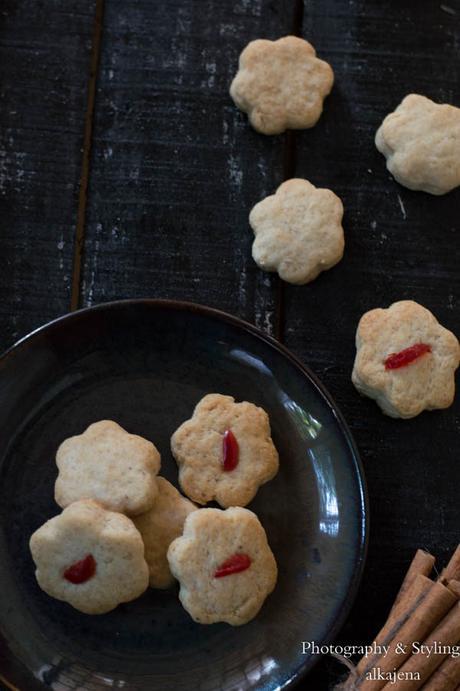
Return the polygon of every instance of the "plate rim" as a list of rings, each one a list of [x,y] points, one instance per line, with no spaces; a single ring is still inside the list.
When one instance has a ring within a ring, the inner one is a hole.
[[[299,370],[316,389],[327,404],[341,431],[349,448],[359,488],[360,502],[359,512],[361,527],[355,563],[348,585],[347,590],[327,635],[320,645],[326,645],[333,641],[343,626],[354,604],[362,578],[368,551],[370,525],[368,489],[364,469],[358,448],[350,429],[340,409],[327,389],[316,374],[281,342],[250,322],[219,309],[191,301],[170,299],[141,297],[107,301],[68,312],[37,327],[19,339],[0,354],[0,365],[21,346],[30,342],[47,330],[56,328],[87,313],[123,308],[135,305],[142,305],[153,308],[163,308],[210,317],[238,328],[251,334],[279,353]],[[280,689],[292,688],[302,680],[323,655],[315,655],[305,660],[283,684]],[[0,679],[15,691],[21,691],[14,681],[7,680],[0,668]],[[8,642],[0,633],[0,642],[4,642],[9,652]],[[22,666],[21,660],[13,659]]]

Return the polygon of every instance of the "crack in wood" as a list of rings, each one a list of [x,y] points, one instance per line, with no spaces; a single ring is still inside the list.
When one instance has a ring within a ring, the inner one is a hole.
[[[294,130],[289,130],[284,134],[283,149],[283,182],[295,176],[297,164],[297,147],[296,134]],[[274,329],[275,336],[278,341],[283,342],[285,337],[285,285],[281,278],[277,275],[276,282],[276,287]],[[304,0],[295,0],[293,11],[290,35],[301,36],[303,19],[304,5]]]
[[[87,202],[87,194],[89,179],[96,91],[100,59],[104,10],[104,0],[96,0],[96,5],[91,52],[90,71],[88,85],[87,105],[85,119],[82,160],[75,236],[72,272],[72,281],[70,310],[74,311],[80,307],[81,281],[81,271],[85,240],[85,229]]]

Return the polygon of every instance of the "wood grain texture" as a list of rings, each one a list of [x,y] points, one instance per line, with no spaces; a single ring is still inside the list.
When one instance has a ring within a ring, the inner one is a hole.
[[[387,306],[398,299],[414,299],[432,310],[442,324],[458,333],[460,298],[458,217],[460,189],[441,198],[410,191],[397,184],[386,171],[384,158],[376,149],[372,138],[383,117],[396,107],[405,95],[413,91],[460,106],[459,75],[460,3],[394,2],[328,0],[304,2],[303,34],[333,66],[337,81],[318,126],[296,135],[297,175],[334,190],[344,200],[346,244],[344,259],[337,267],[319,277],[313,284],[302,287],[285,286],[286,344],[314,370],[333,394],[352,430],[361,452],[369,488],[371,515],[371,535],[369,556],[359,597],[339,640],[347,644],[369,642],[385,619],[408,565],[418,547],[426,548],[439,557],[441,566],[458,542],[458,500],[456,491],[460,478],[457,450],[460,444],[460,399],[447,411],[426,413],[411,421],[395,421],[384,416],[373,401],[359,397],[350,380],[355,352],[354,340],[357,323],[362,313],[376,306]],[[339,678],[343,670],[335,661],[323,661],[306,682],[305,688],[325,689]]]
[[[229,98],[228,89],[237,67],[239,53],[250,39],[261,37],[273,38],[289,31],[296,3],[266,0],[223,2],[215,0],[172,0],[166,3],[111,0],[106,7],[95,123],[81,305],[118,298],[147,296],[194,300],[227,310],[249,319],[271,333],[276,312],[276,279],[258,271],[251,258],[252,233],[248,224],[249,208],[283,180],[283,138],[266,138],[254,132]]]
[[[37,2],[30,0],[6,0],[0,7],[0,236],[0,276],[0,346],[1,350],[36,326],[68,310],[72,272],[72,256],[83,130],[91,37],[94,13],[94,2],[59,1]]]

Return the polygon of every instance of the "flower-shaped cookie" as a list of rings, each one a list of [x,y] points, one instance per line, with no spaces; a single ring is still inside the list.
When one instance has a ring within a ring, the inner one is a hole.
[[[150,575],[150,586],[156,588],[167,588],[173,584],[174,580],[168,565],[167,554],[170,543],[176,538],[182,535],[184,522],[189,513],[198,509],[195,505],[180,494],[174,486],[162,477],[157,477],[159,491],[153,507],[149,511],[133,518],[133,522],[140,533],[144,542],[145,550],[145,558],[149,567]]]
[[[324,98],[330,93],[334,79],[333,71],[329,64],[317,58],[315,50],[311,44],[300,38],[293,36],[287,36],[275,41],[260,39],[250,42],[242,52],[239,59],[239,69],[230,87],[230,95],[237,106],[248,115],[252,126],[259,132],[269,135],[281,133],[287,129],[302,129],[314,126],[322,113]]]
[[[168,551],[168,559],[172,573],[180,582],[180,599],[184,607],[196,622],[207,624],[226,622],[235,626],[245,624],[256,616],[266,598],[274,589],[277,578],[277,565],[267,541],[266,534],[256,515],[249,510],[236,507],[224,511],[217,509],[204,509],[191,513],[186,520],[183,536],[173,541]]]
[[[30,548],[36,567],[36,576],[39,586],[50,596],[67,602],[79,611],[89,614],[100,614],[113,610],[119,603],[131,601],[143,593],[148,586],[148,567],[144,558],[144,547],[141,536],[130,519],[119,513],[107,511],[91,500],[74,502],[59,515],[49,520],[30,537]]]
[[[172,436],[171,445],[172,452],[179,466],[179,482],[186,495],[199,504],[204,504],[214,499],[222,506],[244,506],[252,500],[260,485],[272,479],[277,473],[279,464],[278,455],[270,435],[269,417],[264,410],[248,402],[236,403],[232,397],[218,394],[208,394],[198,403],[191,419],[183,423]]]
[[[60,446],[57,452],[56,461],[59,471],[55,486],[55,500],[63,508],[80,499],[94,499],[108,509],[134,515],[147,511],[153,504],[158,491],[156,480],[156,475],[160,468],[160,455],[154,445],[142,437],[128,433],[115,422],[107,420],[103,420],[89,426],[84,433],[65,440]]]
[[[438,104],[421,95],[411,94],[404,98],[395,111],[386,117],[376,134],[375,141],[377,148],[387,159],[387,168],[399,183],[413,190],[419,190],[438,195],[445,194],[460,184],[460,108],[445,104]]]
[[[344,235],[342,226],[343,206],[341,201],[330,189],[319,189],[306,180],[300,179],[292,179],[283,183],[274,194],[255,205],[250,214],[249,221],[255,235],[252,252],[253,258],[260,268],[267,271],[277,271],[283,280],[296,284],[304,284],[315,279],[319,273],[334,266],[342,258],[344,249]]]
[[[374,309],[364,314],[359,323],[356,336],[357,352],[352,375],[352,381],[359,392],[376,400],[383,412],[392,417],[411,418],[423,411],[448,407],[452,404],[455,393],[455,372],[460,362],[460,346],[455,335],[440,325],[430,311],[413,301],[401,301],[393,304],[387,309]]]

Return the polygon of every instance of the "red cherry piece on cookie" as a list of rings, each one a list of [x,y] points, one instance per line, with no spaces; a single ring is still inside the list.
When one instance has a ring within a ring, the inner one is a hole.
[[[392,353],[386,358],[384,363],[386,369],[397,369],[410,364],[423,355],[427,353],[431,352],[431,346],[423,343],[417,343],[397,353]]]
[[[232,431],[229,429],[224,432],[223,439],[223,471],[232,471],[237,467],[239,460],[239,445]]]
[[[236,553],[221,564],[215,572],[214,575],[215,578],[220,578],[247,570],[251,564],[251,558],[247,554],[241,553]]]
[[[71,565],[65,570],[63,575],[65,579],[74,584],[81,584],[91,579],[94,575],[96,571],[96,562],[94,558],[90,553],[87,556]]]

